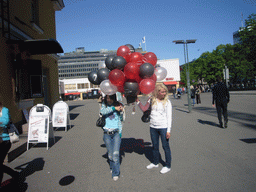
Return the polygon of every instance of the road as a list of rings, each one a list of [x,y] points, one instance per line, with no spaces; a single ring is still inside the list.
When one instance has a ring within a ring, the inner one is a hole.
[[[152,159],[152,149],[149,131],[149,124],[141,123],[142,112],[136,107],[136,114],[132,116],[132,105],[126,107],[126,119],[123,129],[123,135],[121,147],[121,171],[120,180],[113,182],[106,157],[106,149],[102,137],[102,130],[95,126],[99,110],[99,106],[96,100],[72,101],[67,102],[70,108],[72,126],[66,133],[62,128],[55,132],[56,143],[47,151],[45,145],[36,145],[7,165],[22,172],[26,179],[24,187],[28,191],[123,191],[144,191],[203,192],[224,192],[256,191],[256,129],[255,122],[256,116],[255,107],[256,101],[255,92],[251,94],[241,94],[231,93],[231,100],[228,107],[229,113],[228,129],[222,129],[218,127],[216,109],[211,106],[211,93],[201,93],[202,104],[193,106],[191,114],[187,112],[187,96],[183,94],[181,99],[174,99],[170,96],[173,107],[173,122],[170,143],[172,155],[172,166],[170,172],[163,175],[159,173],[162,167],[151,170],[147,170],[146,167]],[[163,150],[159,149],[164,160]],[[142,102],[146,100],[145,96],[141,98]],[[9,179],[5,174],[4,180]]]

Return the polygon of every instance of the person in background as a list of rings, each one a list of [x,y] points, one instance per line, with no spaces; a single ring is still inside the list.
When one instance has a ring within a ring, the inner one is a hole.
[[[193,84],[191,87],[191,98],[193,102],[192,104],[194,107],[195,103],[195,90]]]
[[[175,98],[176,92],[176,86],[175,86],[171,89],[173,89],[173,94],[175,100],[176,96]]]
[[[222,78],[219,76],[217,76],[217,84],[213,87],[212,94],[213,95],[212,100],[212,105],[214,108],[216,104],[216,108],[219,122],[219,125],[222,129],[223,127],[222,118],[222,114],[223,112],[224,120],[224,128],[227,128],[228,119],[227,108],[227,104],[229,103],[230,99],[230,97],[228,89],[226,85],[222,82]]]
[[[172,105],[169,99],[168,98],[168,91],[167,87],[163,84],[157,84],[152,94],[152,98],[149,98],[147,103],[144,106],[137,98],[137,102],[140,108],[143,112],[147,110],[150,106],[151,108],[150,121],[150,133],[153,146],[153,162],[147,166],[147,169],[150,169],[159,167],[159,137],[161,138],[162,144],[165,154],[166,161],[164,166],[161,170],[160,173],[164,174],[170,171],[171,169],[171,152],[169,144],[169,140],[171,135],[172,113]]]
[[[122,133],[122,117],[123,105],[119,102],[117,101],[116,94],[112,95],[106,95],[102,104],[100,112],[103,116],[104,117],[106,122],[104,127],[103,128],[104,133],[103,138],[104,142],[105,142],[108,154],[108,157],[113,180],[116,181],[118,180],[120,173],[120,149]]]
[[[0,101],[0,162],[0,183],[2,183],[3,175],[3,173],[6,173],[11,176],[14,181],[17,182],[19,181],[20,177],[19,172],[15,171],[9,167],[3,164],[6,157],[9,150],[10,150],[12,143],[11,145],[10,138],[8,132],[8,126],[10,122],[9,108],[3,107],[2,103]]]
[[[201,91],[198,85],[197,84],[195,91],[196,98],[197,104],[201,104],[201,98],[200,97]]]

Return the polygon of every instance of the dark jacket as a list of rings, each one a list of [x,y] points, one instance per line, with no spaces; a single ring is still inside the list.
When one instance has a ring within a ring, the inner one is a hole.
[[[222,102],[226,102],[228,103],[230,99],[230,97],[228,89],[226,85],[222,82],[218,82],[214,87],[212,91],[213,96],[212,103],[213,104],[217,104]]]
[[[195,97],[195,89],[191,89],[191,98],[194,99]]]

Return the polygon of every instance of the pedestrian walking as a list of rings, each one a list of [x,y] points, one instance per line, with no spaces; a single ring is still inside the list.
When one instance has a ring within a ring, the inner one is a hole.
[[[175,98],[176,92],[176,86],[175,86],[171,89],[173,89],[173,96],[175,100],[176,96]]]
[[[219,75],[217,78],[217,84],[213,87],[212,94],[213,95],[212,99],[212,103],[213,107],[217,106],[216,107],[219,123],[219,125],[221,128],[227,128],[228,119],[227,108],[227,104],[229,103],[230,99],[230,97],[228,89],[226,85],[222,82],[222,79]],[[224,118],[224,127],[223,127],[222,118],[222,114]]]
[[[110,166],[110,169],[112,173],[112,177],[114,181],[118,180],[120,173],[120,149],[122,133],[122,117],[123,105],[119,102],[117,100],[116,94],[112,95],[106,95],[102,104],[102,106],[100,112],[103,116],[105,119],[105,125],[103,128],[104,133],[103,138],[104,141],[107,149],[108,154],[108,158]]]
[[[19,181],[20,177],[19,172],[15,171],[9,167],[3,164],[6,157],[9,150],[10,150],[12,143],[11,145],[10,138],[8,132],[8,126],[10,122],[9,108],[3,107],[2,103],[0,101],[0,162],[0,183],[2,183],[3,175],[3,173],[6,173],[11,176],[14,181],[17,182]]]
[[[146,104],[144,105],[137,99],[138,104],[140,108],[143,112],[147,110],[150,106],[151,108],[150,121],[150,133],[153,146],[153,162],[147,166],[147,169],[150,169],[159,167],[159,137],[161,138],[162,144],[165,154],[166,161],[164,166],[161,170],[160,173],[164,174],[170,171],[171,169],[171,152],[169,144],[169,139],[171,135],[172,113],[172,105],[167,95],[168,91],[167,87],[163,84],[157,84],[152,94],[152,98],[149,98]]]
[[[201,98],[200,97],[201,91],[198,85],[197,84],[195,91],[197,104],[201,104]]]
[[[193,102],[192,104],[194,107],[195,103],[195,90],[193,86],[191,86],[191,98]]]

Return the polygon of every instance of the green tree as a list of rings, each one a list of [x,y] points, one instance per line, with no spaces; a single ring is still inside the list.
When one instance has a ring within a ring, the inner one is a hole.
[[[256,66],[256,61],[255,57],[256,53],[256,14],[251,14],[245,22],[245,28],[241,29],[239,33],[239,35],[241,40],[242,50],[243,48],[246,52],[248,61],[251,62],[254,67],[255,70]]]

